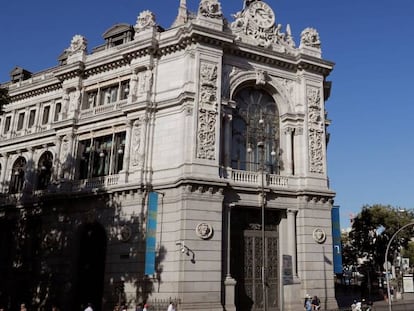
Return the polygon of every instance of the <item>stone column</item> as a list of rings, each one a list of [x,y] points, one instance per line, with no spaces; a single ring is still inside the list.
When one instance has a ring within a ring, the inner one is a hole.
[[[39,131],[40,121],[39,123],[41,111],[41,103],[38,103],[36,106],[36,111],[35,115],[34,124],[35,132],[38,132]]]
[[[123,165],[122,169],[120,173],[123,177],[125,183],[128,182],[128,178],[130,162],[131,139],[131,138],[133,122],[132,120],[127,120],[126,123],[126,130],[125,143],[124,154]]]
[[[68,135],[69,139],[69,153],[71,157],[70,160],[71,168],[69,171],[69,179],[73,180],[74,178],[76,167],[76,159],[77,159],[76,155],[77,153],[77,149],[75,143],[75,137],[73,133],[72,133]]]
[[[231,154],[232,134],[232,122],[233,116],[230,114],[226,114],[224,117],[224,123],[225,121],[224,130],[224,166],[227,168],[231,167]]]
[[[24,191],[28,191],[29,192],[33,190],[34,190],[36,181],[35,171],[34,154],[34,148],[30,146],[29,151],[29,156],[26,169],[25,182]]]
[[[9,155],[10,154],[6,153],[1,155],[5,158],[4,165],[2,168],[0,178],[0,191],[4,192],[5,188],[5,180],[7,176],[8,164],[9,159]]]
[[[293,150],[292,141],[292,134],[294,133],[294,129],[290,127],[286,127],[284,131],[286,140],[286,145],[285,143],[286,149],[286,164],[287,162],[286,168],[286,172],[288,175],[292,175],[293,173],[293,159],[292,148]]]
[[[227,270],[225,279],[224,283],[225,287],[225,307],[226,311],[236,311],[235,302],[235,291],[236,281],[231,275],[230,271],[231,267],[230,265],[231,251],[230,253],[231,245],[231,209],[236,205],[233,203],[227,205],[227,210],[227,254],[226,258],[227,264]]]
[[[53,180],[57,181],[58,180],[61,173],[61,165],[59,161],[60,157],[62,140],[63,138],[62,136],[58,136],[55,141],[56,149],[56,151],[54,157],[54,167]]]
[[[292,270],[294,278],[298,278],[297,265],[297,258],[296,237],[296,212],[297,211],[288,209],[287,212],[288,235],[288,253],[292,258]]]

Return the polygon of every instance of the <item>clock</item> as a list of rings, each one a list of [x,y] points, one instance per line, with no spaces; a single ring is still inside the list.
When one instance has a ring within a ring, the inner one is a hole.
[[[261,1],[256,1],[252,3],[251,3],[247,9],[247,13],[250,20],[251,21],[259,27],[265,29],[267,29],[273,26],[275,22],[275,16],[273,11],[269,5]]]

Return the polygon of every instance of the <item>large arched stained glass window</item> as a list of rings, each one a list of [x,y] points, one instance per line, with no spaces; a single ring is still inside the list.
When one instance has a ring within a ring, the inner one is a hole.
[[[12,173],[10,181],[9,190],[10,193],[17,193],[22,191],[23,189],[25,177],[26,161],[27,160],[23,157],[19,157],[14,163],[12,169]]]
[[[232,168],[241,170],[256,171],[260,170],[261,156],[263,156],[264,169],[270,173],[278,173],[279,169],[278,161],[279,151],[279,113],[274,99],[266,91],[250,87],[243,89],[236,94],[234,98],[236,105],[236,112],[233,116],[232,141]]]

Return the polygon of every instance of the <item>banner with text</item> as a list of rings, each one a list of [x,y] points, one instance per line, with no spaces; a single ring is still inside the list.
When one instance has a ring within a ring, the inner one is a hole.
[[[151,275],[155,274],[156,245],[156,237],[157,221],[158,199],[158,193],[154,192],[150,192],[148,199],[148,213],[147,218],[146,239],[146,243],[145,266],[145,275]]]
[[[341,240],[340,217],[340,212],[339,207],[335,206],[332,209],[332,227],[333,249],[334,272],[334,273],[339,274],[343,273],[342,260],[342,249]]]

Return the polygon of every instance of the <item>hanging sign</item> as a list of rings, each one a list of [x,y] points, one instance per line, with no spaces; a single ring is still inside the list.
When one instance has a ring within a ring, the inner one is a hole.
[[[148,210],[146,232],[146,242],[145,265],[145,275],[151,275],[155,274],[155,269],[156,247],[156,238],[157,220],[158,198],[158,193],[154,192],[150,192],[148,200]]]

